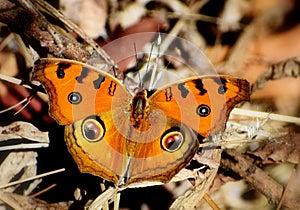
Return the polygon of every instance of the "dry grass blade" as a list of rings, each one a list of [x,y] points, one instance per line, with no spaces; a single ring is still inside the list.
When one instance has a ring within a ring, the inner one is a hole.
[[[38,175],[28,178],[20,180],[19,180],[12,182],[2,185],[0,185],[0,189],[6,188],[11,186],[26,182],[41,178],[47,176],[58,173],[63,172],[66,170],[63,168],[61,169],[60,169],[49,172]]]
[[[300,119],[299,117],[289,116],[277,114],[269,113],[258,111],[248,110],[235,108],[235,109],[232,110],[231,114],[235,115],[246,116],[256,118],[260,118],[274,120],[289,123],[293,123],[299,125],[300,123]]]
[[[218,170],[218,166],[216,167],[211,167],[209,171],[208,171],[204,174],[205,178],[202,177],[196,178],[195,183],[196,184],[183,195],[178,197],[171,206],[170,209],[194,209],[199,205],[201,200],[205,193],[207,193],[216,175]],[[210,158],[213,160],[220,160],[221,156],[221,150],[219,149],[215,149],[211,155]]]
[[[25,108],[28,104],[28,102],[29,104],[32,97],[32,95],[31,95],[27,97],[17,103],[16,104],[9,107],[3,110],[0,110],[0,114],[2,114],[9,111],[14,109],[18,107],[24,103],[26,104],[24,105],[23,105],[21,109],[18,110],[15,114],[15,115],[17,114]]]
[[[0,74],[0,80],[6,81],[11,83],[14,84],[18,85],[22,84],[22,80],[12,77],[6,75]]]
[[[105,204],[110,201],[114,201],[115,197],[116,199],[116,194],[118,194],[118,189],[110,187],[104,192],[98,196],[88,208],[89,209],[91,210],[96,209],[100,209],[107,205]],[[116,204],[114,205],[119,205],[117,204]]]

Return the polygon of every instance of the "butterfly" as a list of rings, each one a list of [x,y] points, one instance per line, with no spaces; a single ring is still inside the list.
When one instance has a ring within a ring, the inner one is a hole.
[[[249,100],[249,83],[243,79],[226,76],[201,76],[191,77],[162,87],[155,90],[148,90],[144,88],[140,88],[133,93],[119,80],[107,73],[86,64],[71,60],[51,58],[41,59],[35,64],[32,79],[41,82],[49,96],[49,114],[60,124],[65,126],[64,137],[69,150],[78,166],[81,172],[94,174],[112,182],[117,186],[127,186],[134,183],[149,182],[165,183],[170,181],[178,172],[188,164],[199,148],[199,144],[206,138],[223,131],[230,112],[238,102]]]

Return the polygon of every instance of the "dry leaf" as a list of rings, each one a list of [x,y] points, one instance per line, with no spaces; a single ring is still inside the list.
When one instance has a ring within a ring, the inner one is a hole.
[[[31,124],[26,122],[16,121],[9,125],[2,127],[0,127],[0,142],[3,142],[12,139],[24,139],[34,141],[31,143],[42,143],[46,145],[46,147],[49,142],[48,136],[48,132],[43,132],[39,131],[36,127]]]
[[[105,34],[105,27],[107,16],[107,1],[99,0],[60,0],[60,9],[63,13],[65,15],[78,25],[86,34],[93,38],[96,38],[100,36]]]
[[[146,13],[145,6],[143,1],[137,1],[130,3],[123,9],[125,10],[117,11],[113,14],[111,14],[109,21],[109,25],[111,30],[114,31],[117,26],[121,26],[124,30],[125,29],[137,23]]]

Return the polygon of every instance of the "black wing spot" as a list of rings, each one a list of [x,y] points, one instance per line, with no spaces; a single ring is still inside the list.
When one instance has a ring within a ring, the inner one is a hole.
[[[224,85],[225,86],[220,86],[218,89],[218,93],[222,95],[226,93],[227,89],[228,88]]]
[[[105,81],[105,77],[99,74],[98,77],[99,78],[93,81],[94,87],[96,89],[100,89],[101,84]]]
[[[223,95],[224,94],[225,94],[228,88],[226,87],[227,81],[228,83],[227,79],[223,78],[217,78],[213,80],[219,85],[218,92],[218,93]]]
[[[57,78],[59,79],[63,79],[65,77],[65,73],[63,69],[58,69],[56,72]]]
[[[82,83],[84,78],[86,78],[87,74],[88,76],[89,69],[86,67],[82,67],[82,69],[81,74],[77,77],[76,78],[76,79],[78,83]]]
[[[188,89],[184,86],[185,84],[186,83],[181,83],[179,84],[178,85],[178,89],[180,90],[181,94],[182,97],[185,98],[186,98],[189,93]]]
[[[114,95],[116,88],[117,84],[113,81],[112,80],[108,89],[108,93],[110,96],[114,96]]]
[[[61,62],[59,63],[58,64],[58,69],[62,69],[63,70],[67,69],[71,67],[71,63],[65,62]]]
[[[199,91],[199,95],[203,95],[207,93],[207,91],[204,87],[203,83],[201,79],[197,79],[199,80],[195,80],[194,82],[196,86],[195,86]]]
[[[57,66],[56,74],[58,79],[63,79],[65,76],[65,70],[69,68],[71,65],[70,63],[62,62],[60,63],[58,63],[58,68]]]
[[[172,99],[172,91],[171,87],[169,87],[165,89],[166,102],[167,101],[171,101]]]

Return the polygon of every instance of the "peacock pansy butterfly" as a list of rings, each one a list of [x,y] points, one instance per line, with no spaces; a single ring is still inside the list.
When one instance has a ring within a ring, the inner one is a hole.
[[[81,171],[93,174],[112,182],[117,186],[123,186],[138,182],[160,182],[165,183],[171,180],[193,157],[197,151],[202,140],[211,135],[223,131],[230,112],[237,103],[249,99],[249,85],[246,80],[224,76],[202,76],[189,78],[153,91],[140,89],[132,95],[120,81],[109,74],[86,64],[70,60],[60,59],[41,59],[35,66],[32,78],[41,82],[49,95],[50,115],[60,124],[65,126],[65,140],[69,150]]]

